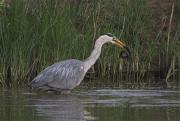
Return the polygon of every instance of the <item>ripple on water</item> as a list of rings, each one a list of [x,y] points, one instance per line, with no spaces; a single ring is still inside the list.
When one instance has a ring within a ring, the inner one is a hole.
[[[88,98],[83,99],[82,102],[85,106],[86,105],[94,107],[97,104],[101,106],[123,106],[142,107],[159,106],[163,107],[164,106],[173,107],[177,106],[180,107],[180,92],[178,91],[159,90],[108,90],[102,89],[104,90],[94,90],[86,92],[78,92],[81,96],[84,95]]]

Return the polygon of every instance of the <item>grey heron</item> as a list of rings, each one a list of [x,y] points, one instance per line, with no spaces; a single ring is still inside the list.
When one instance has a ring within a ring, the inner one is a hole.
[[[74,59],[64,60],[56,63],[50,66],[45,69],[31,81],[30,86],[31,84],[32,89],[44,91],[48,91],[51,90],[60,92],[64,93],[68,92],[77,86],[80,85],[81,82],[85,76],[86,72],[91,68],[91,66],[95,64],[100,55],[102,46],[106,43],[111,43],[116,45],[120,47],[120,48],[124,48],[126,49],[128,54],[130,55],[131,52],[127,45],[122,41],[118,39],[114,36],[112,34],[108,33],[99,37],[95,42],[94,48],[89,57],[84,60],[78,60]]]

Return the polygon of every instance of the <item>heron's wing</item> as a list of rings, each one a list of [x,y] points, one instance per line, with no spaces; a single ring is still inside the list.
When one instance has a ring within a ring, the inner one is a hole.
[[[70,61],[68,62],[67,62],[58,66],[56,69],[57,70],[55,75],[53,77],[53,81],[49,82],[48,85],[48,86],[56,88],[67,89],[71,89],[78,85],[83,78],[85,74],[84,71],[82,64],[82,62],[78,61]]]
[[[78,60],[67,60],[69,61],[65,61],[58,63],[53,64],[53,65],[48,67],[39,74],[32,82],[32,86],[36,88],[38,87],[45,86],[45,85],[50,86],[56,88],[69,88],[73,86],[77,83],[79,83],[75,81],[81,80],[79,79],[83,76],[81,76],[83,72],[82,67],[81,69],[82,63],[82,62]]]
[[[36,88],[47,85],[47,83],[51,82],[54,75],[55,72],[56,74],[56,70],[57,71],[55,67],[56,67],[57,63],[54,64],[50,66],[45,69],[30,82],[32,83],[30,83],[33,88]]]

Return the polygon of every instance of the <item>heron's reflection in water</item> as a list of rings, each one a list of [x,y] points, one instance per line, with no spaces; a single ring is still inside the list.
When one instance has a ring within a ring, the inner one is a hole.
[[[46,96],[42,96],[37,99],[36,98],[35,105],[37,113],[38,116],[43,117],[51,121],[84,121],[88,118],[86,117],[91,117],[89,112],[88,114],[87,111],[85,111],[81,102],[77,95],[47,95]]]

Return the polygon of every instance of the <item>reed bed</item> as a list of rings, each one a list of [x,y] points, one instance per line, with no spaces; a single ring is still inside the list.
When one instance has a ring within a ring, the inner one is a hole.
[[[129,1],[123,0],[82,0],[69,1],[63,0],[62,1],[56,0],[13,0],[10,4],[1,3],[0,8],[0,85],[3,87],[18,87],[26,85],[44,68],[58,61],[71,58],[74,58],[83,60],[89,55],[93,47],[94,41],[101,34],[110,32],[122,39],[133,49],[132,60],[123,60],[120,56],[121,49],[110,45],[105,45],[100,58],[88,73],[85,80],[104,80],[109,84],[113,85],[114,83],[120,85],[123,83],[132,83],[140,85],[151,84],[157,82],[166,83],[175,82],[173,80],[177,79],[176,83],[179,83],[180,53],[179,37],[180,33],[179,24],[176,30],[172,32],[170,22],[168,31],[166,32],[160,30],[156,32],[156,36],[152,34],[152,27],[153,23],[149,20],[153,17],[151,10],[146,7],[146,1],[144,0]],[[178,5],[174,4],[174,8],[172,5],[171,21],[174,17],[173,12]],[[103,82],[92,81],[95,85],[98,83],[103,84]],[[85,83],[90,81],[84,81]]]

